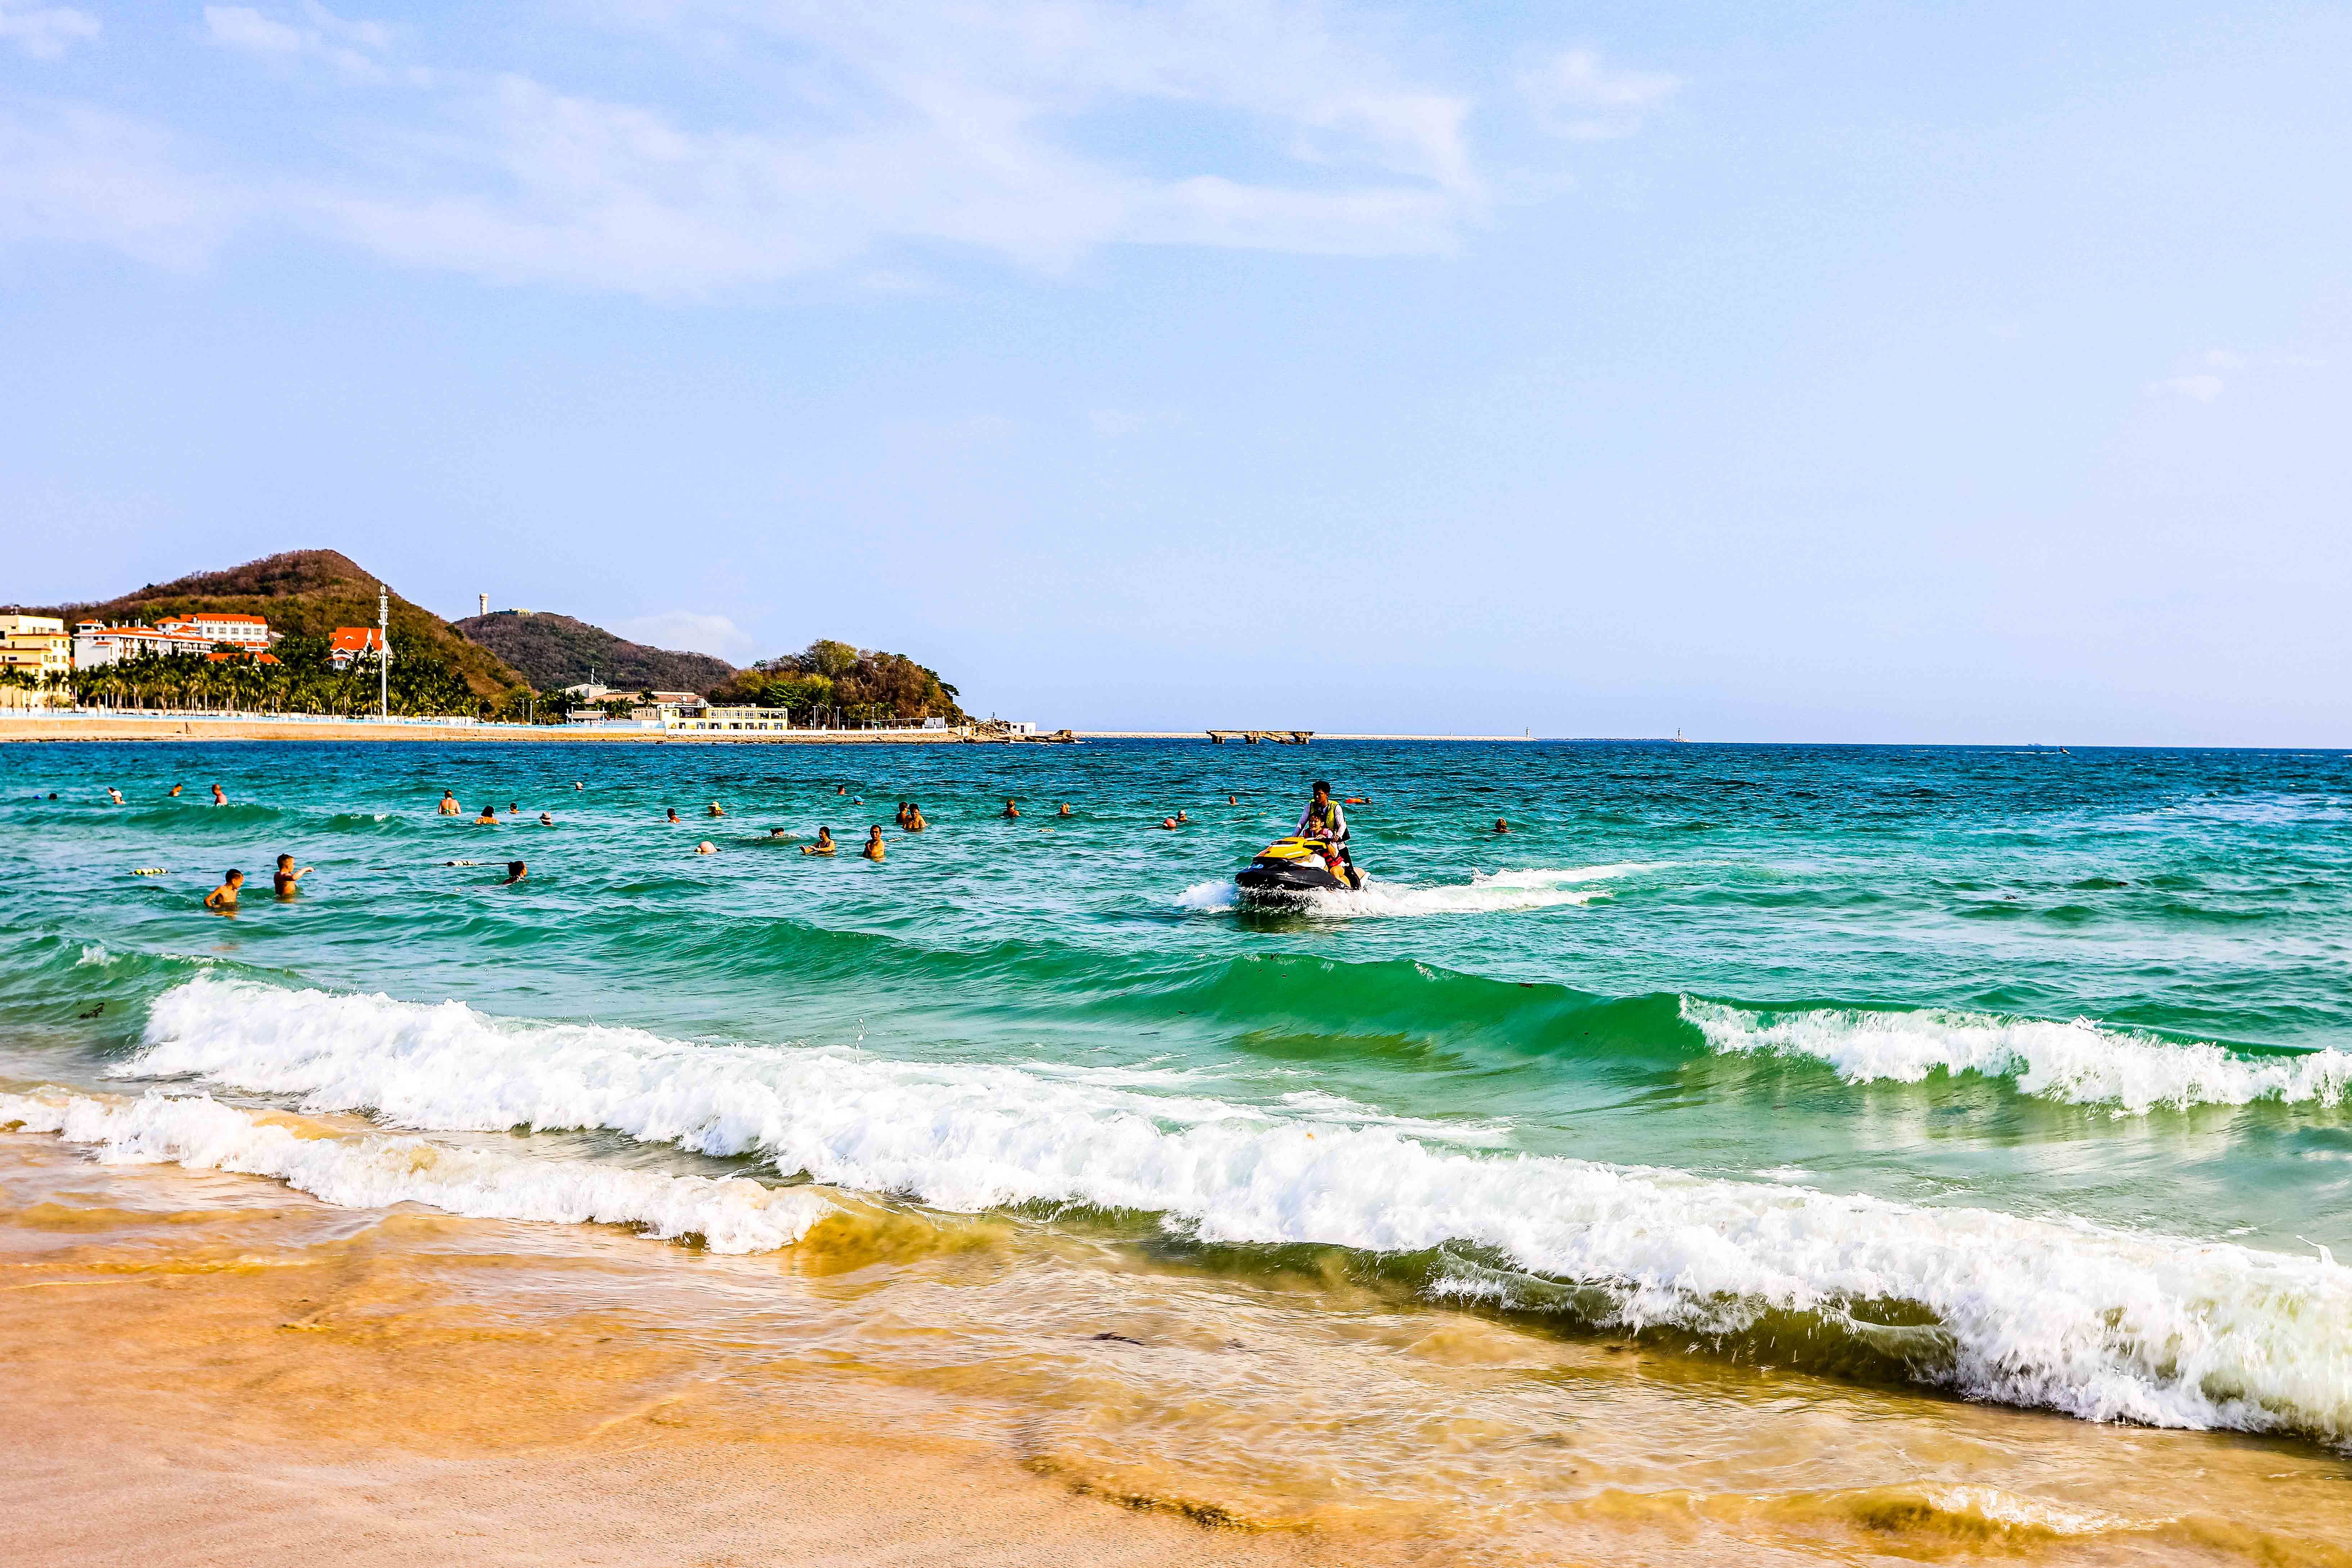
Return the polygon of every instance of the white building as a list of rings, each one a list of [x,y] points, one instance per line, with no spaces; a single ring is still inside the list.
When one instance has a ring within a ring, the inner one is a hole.
[[[215,639],[196,632],[172,631],[142,626],[108,626],[92,620],[77,626],[72,641],[72,662],[75,668],[89,668],[132,658],[147,653],[209,655]]]
[[[0,669],[17,670],[39,679],[70,670],[72,643],[60,618],[21,615],[0,615]]]
[[[256,653],[266,651],[278,635],[272,632],[263,616],[207,612],[195,612],[186,616],[168,617],[157,622],[157,629],[202,636],[210,644],[226,644],[243,650]]]

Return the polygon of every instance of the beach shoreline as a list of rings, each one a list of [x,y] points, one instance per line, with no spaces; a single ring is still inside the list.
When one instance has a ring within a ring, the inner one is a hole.
[[[0,718],[0,743],[101,742],[197,742],[289,741],[301,742],[460,742],[469,743],[772,744],[776,743],[923,744],[962,743],[968,737],[953,730],[720,731],[616,731],[583,727],[441,724],[404,721],[217,719],[176,714],[149,718]]]

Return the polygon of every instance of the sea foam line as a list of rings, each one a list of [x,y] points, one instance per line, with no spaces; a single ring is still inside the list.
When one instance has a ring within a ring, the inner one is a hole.
[[[1469,883],[1409,886],[1369,877],[1362,889],[1311,891],[1292,896],[1286,901],[1305,912],[1333,918],[1503,912],[1585,904],[1607,895],[1608,889],[1580,885],[1606,881],[1650,868],[1643,864],[1626,863],[1593,867],[1474,873]],[[1238,889],[1229,878],[1196,883],[1177,895],[1177,907],[1199,913],[1233,909],[1238,902]]]
[[[806,1189],[773,1189],[756,1182],[631,1171],[583,1161],[530,1157],[451,1147],[414,1137],[308,1135],[202,1095],[175,1095],[154,1089],[134,1100],[50,1090],[30,1094],[0,1093],[0,1128],[57,1134],[66,1142],[95,1150],[102,1163],[164,1163],[275,1178],[339,1206],[379,1208],[408,1201],[465,1215],[546,1222],[628,1224],[658,1237],[699,1236],[713,1252],[766,1252],[793,1244],[834,1205]]]
[[[1838,1009],[1765,1013],[1685,996],[1680,1012],[1717,1052],[1769,1052],[1809,1057],[1827,1063],[1849,1081],[1919,1081],[1937,1070],[2014,1079],[2021,1093],[2084,1104],[2112,1105],[2129,1114],[2144,1114],[2159,1106],[2242,1105],[2263,1100],[2334,1107],[2352,1093],[2352,1054],[2329,1048],[2297,1056],[2247,1058],[2209,1042],[2184,1043],[2105,1027],[2084,1018],[2066,1023],[1939,1010],[1907,1012]]]
[[[1773,1311],[1812,1314],[1827,1327],[1891,1300],[1926,1306],[1952,1342],[1947,1381],[1969,1394],[2096,1418],[2352,1436],[2352,1270],[2326,1261],[1973,1209],[1922,1208],[1870,1198],[1556,1158],[1452,1152],[1394,1131],[1031,1074],[1012,1067],[897,1062],[831,1048],[688,1045],[628,1028],[495,1022],[455,1003],[429,1005],[197,977],[157,999],[142,1052],[120,1072],[185,1075],[293,1097],[312,1110],[366,1109],[408,1128],[605,1128],[719,1155],[754,1152],[834,1186],[910,1194],[946,1209],[1054,1201],[1144,1211],[1212,1242],[1326,1244],[1396,1254],[1461,1242],[1487,1247],[1528,1272],[1581,1284],[1604,1321],[1738,1333]]]

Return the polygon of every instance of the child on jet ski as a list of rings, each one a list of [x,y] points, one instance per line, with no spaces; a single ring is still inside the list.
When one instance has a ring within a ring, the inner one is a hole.
[[[1361,887],[1361,875],[1355,870],[1348,849],[1349,827],[1341,806],[1332,798],[1330,784],[1323,779],[1313,783],[1313,799],[1301,816],[1294,837],[1321,842],[1327,868],[1350,889]]]

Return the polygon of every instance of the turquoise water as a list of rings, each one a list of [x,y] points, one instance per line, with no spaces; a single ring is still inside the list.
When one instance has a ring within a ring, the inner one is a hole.
[[[0,861],[17,894],[0,923],[0,1070],[29,1081],[353,1110],[425,1133],[581,1129],[567,1151],[620,1169],[860,1187],[940,1207],[1116,1215],[1135,1247],[1225,1249],[1335,1245],[1436,1300],[1473,1299],[1588,1329],[1666,1330],[1730,1358],[1793,1362],[2088,1415],[2344,1436],[2352,1430],[2352,1273],[2326,1258],[2352,1248],[2352,761],[2336,753],[1600,745],[1096,743],[1086,747],[16,745],[0,760]],[[1317,774],[1348,795],[1367,892],[1280,913],[1235,908],[1226,879],[1255,847],[1288,828]],[[691,1222],[635,1219],[726,1248],[790,1242],[708,1214]],[[254,879],[233,921],[197,906],[228,865]],[[266,873],[280,850],[314,868],[297,902],[272,901]],[[797,853],[821,823],[845,841],[837,860]],[[852,858],[870,822],[889,837],[885,865]],[[919,837],[888,826],[909,797],[934,825]],[[521,808],[495,829],[471,825],[484,802]]]

